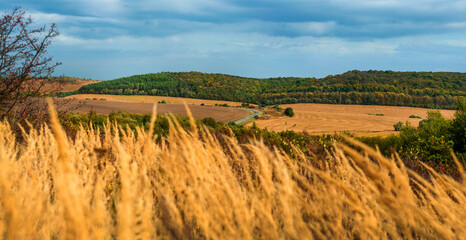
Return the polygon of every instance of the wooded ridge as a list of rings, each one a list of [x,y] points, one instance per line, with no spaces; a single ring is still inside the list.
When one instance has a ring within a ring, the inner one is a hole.
[[[320,79],[316,78],[283,77],[260,79],[234,76],[223,74],[212,74],[196,72],[166,72],[131,76],[87,85],[82,87],[74,93],[85,93],[127,95],[152,95],[235,101],[266,105],[298,103],[322,103],[345,104],[386,105],[454,109],[455,105],[459,98],[466,98],[466,73],[442,72],[405,72],[383,71],[360,71],[354,70],[338,75],[331,75]]]

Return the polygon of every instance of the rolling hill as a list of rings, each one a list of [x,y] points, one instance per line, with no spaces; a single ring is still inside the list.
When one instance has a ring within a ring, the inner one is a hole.
[[[265,105],[300,103],[362,104],[367,105],[381,105],[406,106],[453,109],[458,99],[466,97],[466,73],[440,72],[405,72],[383,71],[358,71],[354,70],[338,75],[331,75],[321,79],[313,78],[282,77],[265,79],[241,77],[222,74],[211,74],[196,72],[181,72],[177,73],[167,72],[131,76],[108,81],[104,81],[83,86],[73,93],[88,93],[126,95],[147,95],[183,97],[244,102]]]

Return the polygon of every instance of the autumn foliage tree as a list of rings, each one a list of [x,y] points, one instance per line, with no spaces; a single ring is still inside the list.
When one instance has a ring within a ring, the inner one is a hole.
[[[38,97],[43,93],[41,90],[55,69],[60,63],[54,62],[52,57],[48,56],[47,49],[51,45],[51,40],[59,35],[56,24],[35,28],[33,25],[33,19],[19,8],[15,8],[10,12],[6,12],[0,19],[0,119],[27,119],[41,115],[39,104],[44,102]]]

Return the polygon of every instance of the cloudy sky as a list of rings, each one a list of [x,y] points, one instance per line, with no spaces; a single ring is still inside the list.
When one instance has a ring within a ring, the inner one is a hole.
[[[137,74],[167,71],[196,71],[256,77],[292,76],[321,77],[331,74],[339,74],[349,70],[446,71],[466,72],[466,0],[263,0],[39,0],[1,0],[0,11],[3,13],[19,6],[35,19],[38,26],[52,22],[57,23],[61,34],[50,48],[50,54],[63,63],[54,74],[105,80]]]

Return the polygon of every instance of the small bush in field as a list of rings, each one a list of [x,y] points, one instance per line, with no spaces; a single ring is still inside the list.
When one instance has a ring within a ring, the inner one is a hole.
[[[422,118],[422,117],[415,115],[410,115],[409,118],[423,119]]]
[[[285,115],[289,117],[293,117],[294,115],[293,109],[290,107],[289,107],[285,109],[284,114]]]

